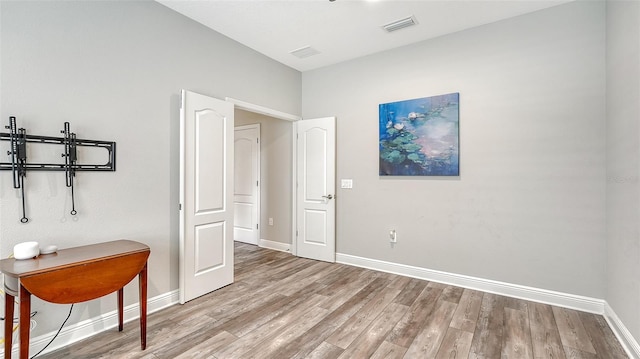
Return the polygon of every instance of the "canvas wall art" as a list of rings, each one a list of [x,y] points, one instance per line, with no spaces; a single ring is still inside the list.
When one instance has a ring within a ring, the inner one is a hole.
[[[382,104],[379,105],[379,175],[384,176],[459,176],[459,92],[442,95]]]

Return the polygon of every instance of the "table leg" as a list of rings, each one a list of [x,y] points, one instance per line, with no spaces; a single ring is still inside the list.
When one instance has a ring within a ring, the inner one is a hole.
[[[12,348],[13,330],[14,303],[15,300],[13,295],[9,294],[5,289],[5,312],[4,335],[5,342],[4,347],[4,359],[11,359]]]
[[[19,321],[20,343],[20,359],[29,359],[29,346],[30,324],[31,293],[20,283],[20,316]]]
[[[124,300],[123,297],[123,288],[122,288],[118,290],[118,316],[119,324],[118,329],[119,331],[123,331],[123,304]]]
[[[147,262],[139,274],[139,288],[140,316],[140,321],[141,343],[141,349],[144,350],[146,349],[146,340],[147,318]]]

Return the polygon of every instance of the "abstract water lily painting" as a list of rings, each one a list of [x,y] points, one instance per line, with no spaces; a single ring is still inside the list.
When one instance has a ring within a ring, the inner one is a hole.
[[[382,104],[379,105],[379,175],[384,176],[459,176],[459,92],[442,95]]]

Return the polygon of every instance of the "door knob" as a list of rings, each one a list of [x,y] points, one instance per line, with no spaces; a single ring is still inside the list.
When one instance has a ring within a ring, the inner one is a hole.
[[[322,197],[327,199],[329,200],[333,199],[333,197],[330,193],[329,195],[323,196]]]

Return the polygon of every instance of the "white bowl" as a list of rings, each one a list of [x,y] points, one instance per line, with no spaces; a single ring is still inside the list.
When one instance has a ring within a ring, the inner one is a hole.
[[[39,245],[38,242],[25,242],[14,245],[14,259],[20,260],[29,259],[37,257],[40,253]]]

